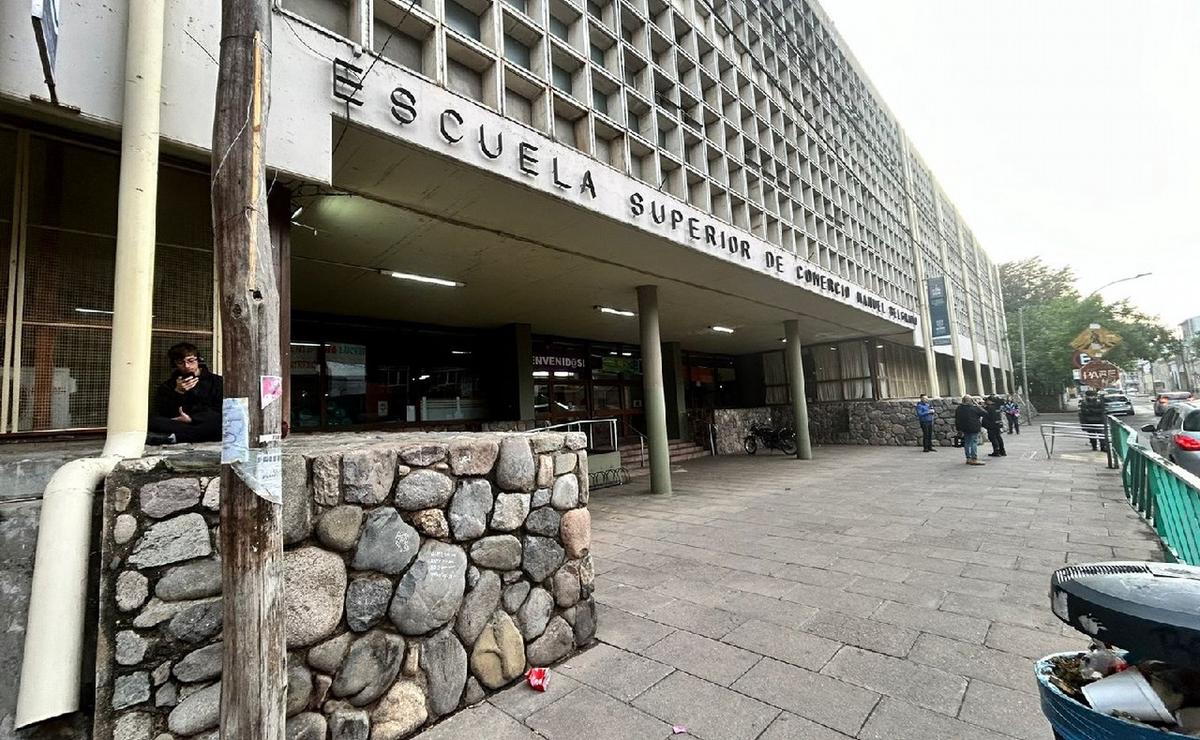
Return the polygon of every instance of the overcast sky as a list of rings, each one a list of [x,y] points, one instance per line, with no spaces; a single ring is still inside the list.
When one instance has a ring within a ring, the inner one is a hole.
[[[1072,264],[1085,294],[1113,280],[1152,270],[1155,275],[1103,290],[1110,301],[1126,297],[1172,325],[1200,313],[1200,44],[1200,1],[1156,0],[1122,3],[1098,0],[818,0],[987,252],[996,263],[1039,255],[1054,265]]]

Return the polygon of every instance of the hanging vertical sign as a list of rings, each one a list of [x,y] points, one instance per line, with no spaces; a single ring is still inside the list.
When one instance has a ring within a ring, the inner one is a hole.
[[[31,0],[31,19],[51,102],[58,105],[54,72],[55,68],[59,35],[59,0]]]
[[[931,333],[933,344],[942,346],[951,344],[951,330],[945,280],[944,275],[926,279],[929,305]]]

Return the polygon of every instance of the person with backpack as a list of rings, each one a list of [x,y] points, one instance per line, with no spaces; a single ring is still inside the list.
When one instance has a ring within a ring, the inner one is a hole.
[[[1002,415],[1000,398],[992,396],[986,400],[985,414],[982,424],[987,432],[989,442],[992,447],[991,457],[1005,457],[1006,453],[1002,431]]]
[[[982,429],[982,421],[986,414],[984,410],[978,405],[973,397],[965,395],[956,409],[955,420],[956,430],[961,433],[963,441],[963,447],[967,465],[979,466],[986,464],[978,460],[978,437]]]
[[[1079,411],[1079,419],[1081,427],[1089,436],[1089,441],[1092,449],[1107,452],[1107,444],[1103,438],[1104,434],[1103,426],[1106,422],[1106,409],[1104,401],[1098,394],[1095,389],[1088,389],[1080,404]]]
[[[1007,422],[1007,433],[1011,434],[1015,433],[1020,435],[1020,408],[1014,397],[1010,395],[1002,406],[1003,413]]]

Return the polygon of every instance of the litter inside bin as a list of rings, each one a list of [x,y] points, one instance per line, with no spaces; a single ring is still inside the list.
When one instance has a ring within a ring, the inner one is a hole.
[[[1127,665],[1116,650],[1094,649],[1076,654],[1052,656],[1049,660],[1051,671],[1047,678],[1059,691],[1079,703],[1108,715],[1158,728],[1200,736],[1200,671],[1155,660],[1143,661],[1134,666]],[[1110,668],[1107,674],[1095,669],[1097,665]]]

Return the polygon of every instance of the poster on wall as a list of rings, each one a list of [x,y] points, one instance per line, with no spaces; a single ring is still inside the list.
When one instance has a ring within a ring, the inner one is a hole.
[[[933,344],[937,346],[951,345],[951,331],[949,319],[949,310],[944,276],[926,279],[930,315],[929,319]]]

